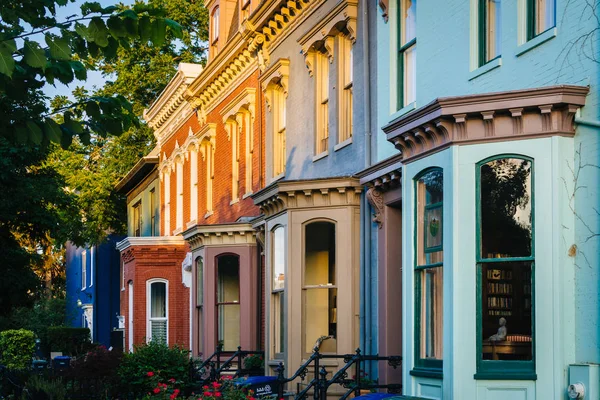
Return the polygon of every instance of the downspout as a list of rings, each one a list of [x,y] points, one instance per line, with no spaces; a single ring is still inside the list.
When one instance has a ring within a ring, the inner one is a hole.
[[[581,109],[577,109],[575,117],[574,122],[581,125],[584,125],[592,127],[596,127],[600,128],[600,121],[588,120],[581,118]]]
[[[371,271],[371,232],[370,207],[366,199],[366,195],[363,195],[362,202],[363,217],[361,233],[361,243],[363,263],[363,267],[361,273],[361,325],[363,354],[373,354],[372,337],[372,331],[373,311],[371,283],[372,276]],[[368,5],[363,3],[362,39],[363,51],[363,59],[364,115],[365,132],[364,137],[364,168],[371,166],[371,142],[372,138],[371,131],[370,77]],[[373,377],[372,364],[366,366],[369,372]]]

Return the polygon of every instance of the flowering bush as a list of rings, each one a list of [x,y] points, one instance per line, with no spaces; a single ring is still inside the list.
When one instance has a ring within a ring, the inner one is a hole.
[[[250,355],[245,358],[243,363],[245,369],[263,369],[264,367],[264,358],[262,354],[252,354],[254,355]]]
[[[253,391],[244,388],[234,383],[230,377],[224,377],[218,382],[212,382],[202,387],[200,393],[192,393],[186,400],[255,400]],[[153,388],[144,397],[145,400],[155,400],[162,399],[174,400],[178,398],[185,398],[184,394],[181,388],[182,382],[172,378],[163,383],[158,375],[152,371],[146,373],[145,379],[150,383]]]

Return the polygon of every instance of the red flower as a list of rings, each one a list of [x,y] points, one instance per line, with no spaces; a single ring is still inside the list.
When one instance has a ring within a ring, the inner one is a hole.
[[[221,392],[215,392],[214,395],[216,397],[221,397]]]
[[[173,383],[174,383],[177,381],[173,378],[172,378],[168,380],[168,382]]]
[[[221,384],[217,382],[213,382],[212,385],[215,389],[218,389],[221,385]]]
[[[205,391],[209,389],[209,386],[206,385],[202,387]]]
[[[169,398],[171,399],[169,400],[174,400],[176,397],[177,396],[173,393],[174,394],[171,394]]]
[[[154,376],[154,373],[151,371],[147,373],[147,376],[150,377]]]
[[[160,393],[160,388],[156,387],[158,388],[154,388],[153,392],[156,394]]]
[[[202,394],[206,397],[208,397],[212,396],[212,393],[210,392],[206,391]]]

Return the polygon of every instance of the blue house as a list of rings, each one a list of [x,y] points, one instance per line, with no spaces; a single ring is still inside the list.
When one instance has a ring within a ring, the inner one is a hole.
[[[570,395],[588,398],[599,398],[600,319],[600,224],[598,183],[600,179],[599,35],[597,2],[558,0],[467,0],[429,1],[391,0],[378,2],[379,12],[371,14],[377,42],[372,54],[376,62],[376,114],[373,130],[379,138],[373,150],[373,165],[360,173],[371,207],[362,211],[371,238],[362,267],[368,283],[364,301],[368,314],[360,336],[381,354],[403,351],[403,393],[435,399],[563,399]],[[385,381],[394,372],[382,367],[378,376]]]
[[[97,246],[83,247],[77,247],[68,242],[66,252],[66,277],[67,325],[75,327],[86,327],[90,329],[92,341],[106,346],[123,347],[122,338],[120,344],[111,340],[111,332],[119,328],[120,296],[120,256],[114,245],[123,238],[111,234],[105,242]]]

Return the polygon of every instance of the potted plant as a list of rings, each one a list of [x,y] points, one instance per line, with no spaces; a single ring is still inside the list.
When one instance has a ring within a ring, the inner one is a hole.
[[[264,358],[262,354],[253,354],[247,356],[243,361],[243,365],[245,372],[249,375],[253,376],[260,375],[264,374]]]

